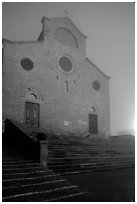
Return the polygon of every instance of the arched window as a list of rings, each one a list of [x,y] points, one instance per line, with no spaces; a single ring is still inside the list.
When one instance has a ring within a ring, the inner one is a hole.
[[[72,32],[65,28],[61,27],[57,29],[54,34],[55,39],[63,44],[74,48],[78,48],[78,42],[76,38]]]
[[[96,108],[95,107],[91,107],[91,111],[94,112],[96,112]]]

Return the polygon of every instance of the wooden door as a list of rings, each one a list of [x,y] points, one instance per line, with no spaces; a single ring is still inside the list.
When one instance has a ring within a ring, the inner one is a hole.
[[[39,104],[30,102],[26,102],[26,117],[25,115],[26,119],[26,125],[30,127],[39,127]]]
[[[89,114],[89,133],[94,134],[98,134],[98,115],[96,114]]]

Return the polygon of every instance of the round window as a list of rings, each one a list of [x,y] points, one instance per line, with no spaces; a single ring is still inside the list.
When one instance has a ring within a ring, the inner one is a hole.
[[[32,69],[33,69],[34,65],[33,61],[32,60],[28,58],[25,58],[21,60],[21,65],[24,69],[28,71]]]
[[[59,61],[59,65],[62,70],[66,72],[70,72],[71,71],[73,66],[72,67],[72,62],[68,57],[64,56],[60,58]]]
[[[101,89],[100,88],[100,83],[98,81],[94,81],[92,84],[94,89],[97,90]]]

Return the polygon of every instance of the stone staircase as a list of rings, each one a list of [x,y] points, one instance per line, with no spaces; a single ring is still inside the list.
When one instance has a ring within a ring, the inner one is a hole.
[[[135,166],[135,140],[133,136],[120,136],[110,137],[107,139],[97,138],[88,138],[68,136],[63,136],[53,135],[48,138],[48,168],[54,170],[54,171],[63,175],[70,174],[83,173],[91,171],[100,171],[111,170],[121,168],[127,168]]]
[[[62,177],[60,173],[55,173],[47,168],[44,167],[39,163],[18,153],[13,150],[8,146],[3,145],[2,164],[2,202],[39,202],[46,201],[44,202],[57,201],[84,201],[90,201],[89,192],[84,192],[79,189],[77,185],[73,185],[66,179]]]
[[[22,131],[14,125],[8,122],[8,126],[4,132],[2,148],[2,202],[32,202],[51,201],[84,202],[93,201],[90,193],[79,189],[77,185],[71,184],[67,179],[66,175],[74,174],[97,171],[104,171],[122,168],[135,167],[135,138],[131,136],[110,137],[107,139],[97,138],[88,138],[68,136],[50,135],[48,137],[48,156],[47,167],[43,167],[40,163],[39,154],[40,147],[38,141],[33,141]]]

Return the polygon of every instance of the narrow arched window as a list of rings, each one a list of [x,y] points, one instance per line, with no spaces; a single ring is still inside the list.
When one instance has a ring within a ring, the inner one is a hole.
[[[65,81],[65,92],[68,92],[68,81]]]

